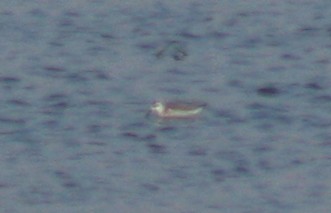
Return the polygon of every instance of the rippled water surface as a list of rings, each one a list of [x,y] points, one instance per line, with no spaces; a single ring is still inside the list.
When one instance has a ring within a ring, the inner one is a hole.
[[[177,212],[185,213],[206,212],[296,212],[305,213],[331,211],[331,77],[330,66],[331,44],[331,1],[238,1],[222,0],[194,1],[178,0],[164,1],[89,1],[6,1],[0,1],[0,147],[0,207],[2,212]],[[199,118],[184,120],[162,120],[145,114],[154,100],[193,100],[208,104]]]

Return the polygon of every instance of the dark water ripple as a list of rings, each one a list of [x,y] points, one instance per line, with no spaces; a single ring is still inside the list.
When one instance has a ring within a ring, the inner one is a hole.
[[[18,99],[13,98],[15,99],[11,99],[7,100],[7,103],[12,106],[16,107],[20,107],[25,108],[31,106],[31,105],[32,104],[27,101],[26,100],[17,98]]]
[[[6,124],[13,125],[11,124],[16,125],[22,125],[26,124],[26,120],[22,118],[6,117],[0,117],[0,122]]]
[[[163,144],[152,143],[148,143],[147,146],[148,150],[152,153],[157,154],[163,154],[167,153],[167,147]]]
[[[1,76],[0,79],[0,83],[7,84],[12,84],[20,82],[20,78],[12,76]]]
[[[293,121],[287,109],[285,109],[281,106],[273,106],[261,103],[253,103],[246,107],[250,110],[251,114],[251,119],[258,121],[258,120],[265,121],[266,121],[271,124],[274,120],[276,123],[274,124],[284,124],[289,125]]]
[[[68,94],[64,93],[51,93],[53,94],[48,94],[43,97],[42,100],[43,105],[41,108],[41,112],[46,115],[53,116],[61,116],[65,115],[66,111],[73,107],[74,107],[73,101]],[[62,117],[56,117],[59,119]]]
[[[201,147],[191,147],[189,151],[188,152],[189,155],[194,156],[206,156],[208,154],[208,150],[204,147],[203,146]]]
[[[233,151],[220,151],[216,153],[215,152],[214,157],[218,160],[219,160],[220,165],[215,165],[216,169],[212,169],[211,173],[217,181],[224,181],[226,177],[227,178],[239,177],[242,176],[246,177],[251,173],[250,170],[250,163],[249,163],[247,158],[242,155],[241,153]]]
[[[280,94],[281,92],[277,87],[273,86],[265,86],[261,87],[257,89],[257,93],[262,96],[275,96]]]

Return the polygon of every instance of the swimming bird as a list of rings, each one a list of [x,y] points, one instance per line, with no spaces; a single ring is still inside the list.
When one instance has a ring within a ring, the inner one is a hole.
[[[190,118],[194,117],[200,113],[203,109],[205,105],[205,104],[190,103],[178,102],[168,102],[164,103],[164,102],[157,101],[151,106],[150,111],[154,114],[162,118]]]

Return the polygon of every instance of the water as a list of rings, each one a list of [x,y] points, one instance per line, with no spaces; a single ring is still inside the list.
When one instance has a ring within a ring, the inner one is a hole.
[[[0,169],[0,204],[1,212],[230,212],[329,212],[331,194],[330,91],[330,24],[328,19],[331,5],[328,1],[247,1],[168,1],[163,3],[151,0],[139,1],[1,1],[0,6],[0,45],[1,49],[0,98]],[[163,121],[153,117],[144,117],[153,100],[175,100],[173,99],[204,101],[209,105],[197,120]]]

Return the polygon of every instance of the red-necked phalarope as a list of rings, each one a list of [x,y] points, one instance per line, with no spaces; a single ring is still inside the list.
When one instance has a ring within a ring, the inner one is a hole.
[[[162,118],[191,118],[199,114],[203,109],[205,105],[205,104],[184,103],[180,102],[169,102],[165,103],[161,102],[158,101],[153,104],[150,109],[151,112]]]

